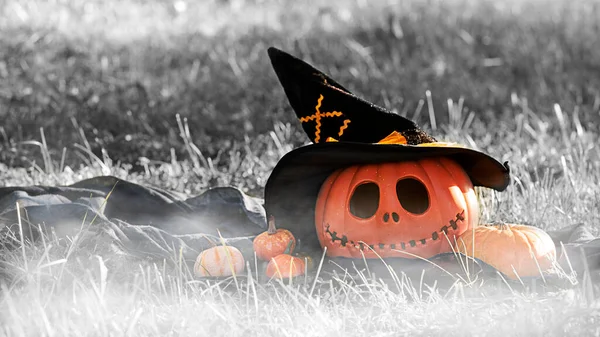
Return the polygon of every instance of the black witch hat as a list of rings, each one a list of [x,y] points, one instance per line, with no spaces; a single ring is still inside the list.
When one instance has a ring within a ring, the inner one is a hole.
[[[355,165],[416,160],[428,157],[448,157],[458,163],[465,171],[475,186],[482,186],[501,191],[507,188],[510,181],[508,163],[503,164],[484,153],[455,144],[441,143],[420,129],[414,122],[358,97],[325,74],[303,61],[271,46],[268,51],[273,67],[304,130],[313,143],[293,150],[282,157],[273,170],[265,187],[265,206],[267,214],[274,216],[279,227],[290,229],[305,246],[319,246],[314,223],[314,210],[321,185],[335,170]],[[377,144],[391,135],[395,135],[396,144]]]

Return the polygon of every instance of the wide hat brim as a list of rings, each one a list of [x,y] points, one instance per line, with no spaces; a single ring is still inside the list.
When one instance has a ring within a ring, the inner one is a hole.
[[[430,157],[447,157],[458,163],[470,178],[473,185],[491,188],[498,191],[506,190],[510,180],[509,164],[500,162],[485,153],[464,147],[440,146],[425,146],[386,144],[372,144],[348,142],[331,142],[307,145],[293,150],[283,156],[273,170],[265,187],[265,207],[268,215],[274,215],[279,227],[288,229],[302,242],[304,247],[311,246],[318,248],[319,243],[314,226],[314,213],[319,191],[324,181],[336,170],[355,165],[360,165],[417,160]]]

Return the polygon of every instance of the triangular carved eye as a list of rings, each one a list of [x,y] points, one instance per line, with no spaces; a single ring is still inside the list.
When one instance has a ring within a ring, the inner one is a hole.
[[[406,178],[398,181],[396,185],[396,191],[397,197],[402,207],[407,211],[414,214],[422,214],[426,212],[430,205],[429,195],[426,186],[418,180],[413,178]]]
[[[359,218],[367,219],[375,215],[379,206],[380,192],[378,185],[372,182],[368,182],[358,185],[355,189],[350,199],[349,207],[350,209],[350,213]]]

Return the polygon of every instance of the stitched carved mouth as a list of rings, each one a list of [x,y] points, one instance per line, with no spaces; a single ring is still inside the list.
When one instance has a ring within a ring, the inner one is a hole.
[[[432,233],[430,237],[415,240],[411,240],[404,242],[393,243],[389,244],[387,243],[367,244],[361,241],[350,240],[345,234],[343,235],[338,234],[337,231],[331,231],[328,223],[324,231],[330,236],[332,244],[333,243],[339,242],[341,246],[345,247],[349,246],[362,251],[368,246],[372,250],[374,250],[376,245],[381,250],[388,248],[395,250],[399,249],[404,250],[408,247],[415,247],[418,245],[425,245],[433,241],[441,239],[445,239],[444,236],[447,236],[450,229],[454,230],[458,230],[458,224],[464,222],[465,211],[464,210],[460,213],[457,213],[455,219],[449,220],[449,225],[445,225],[438,231]]]

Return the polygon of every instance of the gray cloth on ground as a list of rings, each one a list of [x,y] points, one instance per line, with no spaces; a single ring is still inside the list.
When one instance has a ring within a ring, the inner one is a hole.
[[[267,228],[262,199],[249,196],[234,187],[219,187],[207,190],[200,195],[189,198],[153,187],[144,186],[110,176],[100,176],[81,181],[69,186],[24,186],[0,188],[0,245],[11,248],[17,247],[20,243],[20,229],[27,240],[36,240],[43,233],[61,238],[78,235],[83,229],[98,244],[104,244],[110,251],[127,254],[143,258],[175,258],[180,254],[188,261],[193,261],[201,251],[222,242],[239,248],[247,258],[253,258],[252,239]],[[600,238],[593,237],[588,224],[574,224],[557,230],[547,231],[557,246],[559,264],[568,272],[571,268],[579,274],[584,270],[600,273]],[[334,266],[346,265],[360,268],[362,261],[355,260],[331,259]],[[420,260],[409,263],[401,262],[401,268],[413,268],[416,263],[421,270],[425,266],[431,269],[431,265]],[[492,268],[478,261],[481,271],[494,272]],[[448,255],[435,258],[442,264],[448,259]]]

